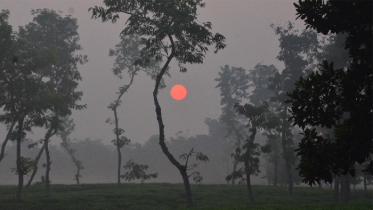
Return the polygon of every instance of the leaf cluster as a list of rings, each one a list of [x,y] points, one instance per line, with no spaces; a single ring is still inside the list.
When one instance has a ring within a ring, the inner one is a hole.
[[[92,12],[92,18],[101,18],[103,22],[111,20],[114,24],[118,20],[120,12],[130,15],[126,22],[126,27],[121,33],[125,35],[136,35],[140,36],[141,42],[144,46],[140,49],[140,56],[134,64],[142,66],[149,63],[151,58],[157,61],[161,61],[164,56],[171,57],[175,57],[180,67],[180,71],[184,72],[187,70],[182,64],[191,63],[202,63],[208,46],[215,44],[215,52],[225,47],[225,37],[218,33],[214,35],[210,32],[212,25],[210,22],[200,24],[197,18],[197,8],[206,6],[201,0],[185,0],[165,1],[161,0],[139,1],[141,0],[129,1],[112,0],[103,2],[107,8],[95,6],[88,9]]]
[[[148,174],[147,175],[145,171],[148,169],[148,165],[145,165],[137,164],[131,159],[122,167],[127,170],[129,170],[123,175],[121,175],[121,178],[123,178],[127,181],[129,182],[132,181],[130,180],[141,179],[142,184],[145,180],[147,180],[158,177],[158,173]]]

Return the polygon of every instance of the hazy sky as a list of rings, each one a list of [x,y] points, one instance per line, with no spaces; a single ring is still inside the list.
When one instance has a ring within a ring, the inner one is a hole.
[[[166,139],[181,130],[185,132],[189,131],[189,136],[207,133],[207,127],[204,123],[205,118],[219,118],[221,111],[219,90],[214,88],[218,84],[214,80],[218,75],[221,66],[227,65],[244,68],[248,70],[254,67],[258,63],[273,64],[282,71],[283,65],[275,59],[279,51],[278,38],[269,24],[274,23],[279,23],[284,25],[286,21],[295,21],[295,12],[293,1],[277,0],[207,0],[205,8],[199,11],[199,18],[201,22],[210,21],[213,25],[213,32],[219,32],[226,37],[227,48],[214,55],[213,49],[207,54],[203,65],[188,65],[188,73],[180,73],[175,61],[171,65],[171,78],[165,78],[167,88],[161,90],[158,96],[162,111],[165,127]],[[113,75],[111,71],[114,59],[108,56],[109,48],[113,48],[119,41],[119,34],[124,27],[126,16],[122,15],[116,24],[91,19],[91,15],[87,8],[102,4],[102,0],[77,0],[73,1],[63,0],[46,0],[42,1],[24,0],[0,0],[0,9],[10,9],[10,23],[16,31],[18,26],[22,26],[32,21],[31,9],[47,8],[62,11],[65,16],[69,14],[78,19],[80,39],[80,43],[85,50],[80,53],[88,56],[88,63],[79,67],[83,79],[78,88],[84,92],[82,103],[87,104],[87,109],[80,111],[74,111],[72,116],[76,125],[75,131],[70,137],[80,139],[90,138],[94,139],[101,138],[104,142],[109,144],[114,137],[112,131],[113,127],[105,123],[106,118],[113,118],[113,113],[107,107],[116,97],[116,92],[119,86],[129,82],[129,77],[121,80]],[[155,83],[147,76],[141,73],[134,78],[134,83],[129,90],[122,98],[123,103],[119,110],[120,126],[126,131],[125,135],[135,142],[145,142],[151,135],[158,134],[158,127],[152,95]],[[176,84],[183,84],[189,93],[183,101],[175,101],[169,94],[171,87]],[[36,140],[45,136],[39,128],[33,135]],[[295,27],[299,29],[305,28],[303,22],[298,20]]]

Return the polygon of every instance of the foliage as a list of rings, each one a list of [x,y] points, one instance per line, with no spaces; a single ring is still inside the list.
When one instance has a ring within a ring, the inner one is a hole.
[[[20,171],[23,175],[27,175],[28,172],[32,171],[32,170],[35,166],[35,161],[34,161],[29,158],[21,157],[19,161],[20,163],[19,162],[20,168],[21,169],[19,170],[16,168],[11,168],[11,171],[16,173],[18,176],[19,172]]]
[[[185,162],[184,167],[185,167],[187,171],[192,170],[194,171],[192,173],[188,175],[188,177],[193,176],[193,180],[197,183],[201,183],[203,179],[203,178],[200,173],[200,172],[193,170],[200,164],[193,163],[195,164],[188,165],[189,158],[193,156],[194,154],[196,157],[196,161],[206,162],[210,160],[209,159],[207,155],[205,155],[201,152],[194,152],[194,151],[193,147],[189,152],[190,153],[185,153],[179,156],[179,158],[185,160]]]
[[[121,34],[128,35],[139,35],[143,46],[140,50],[140,56],[135,63],[141,66],[150,62],[152,57],[157,61],[161,61],[163,57],[172,55],[177,61],[182,72],[188,70],[182,65],[188,63],[202,63],[205,54],[208,50],[207,46],[215,44],[215,52],[225,47],[224,41],[225,37],[218,33],[214,35],[210,32],[212,25],[210,22],[200,24],[197,20],[197,8],[206,6],[201,0],[151,1],[104,1],[105,6],[109,9],[96,6],[89,9],[92,13],[92,18],[101,18],[103,22],[111,20],[114,24],[119,17],[119,13],[124,13],[131,16],[127,19],[127,25]]]
[[[347,68],[335,69],[332,61],[323,61],[318,70],[306,78],[300,78],[296,84],[296,89],[289,93],[293,122],[304,128],[310,135],[302,139],[303,145],[298,152],[301,157],[300,169],[305,182],[312,185],[317,180],[324,180],[330,183],[332,174],[355,174],[354,164],[368,162],[364,171],[369,174],[373,173],[373,162],[371,157],[373,145],[371,128],[373,127],[372,96],[372,17],[372,1],[320,1],[300,0],[298,4],[294,4],[296,8],[298,17],[305,21],[307,26],[324,34],[331,33],[347,33],[345,48],[349,50],[350,64]],[[314,153],[319,147],[312,142],[318,131],[307,131],[308,125],[315,125],[334,129],[334,139],[324,136],[326,147],[322,156],[330,155],[329,150],[333,150],[332,157],[325,159],[314,159]],[[313,167],[317,167],[321,170],[314,171]]]
[[[164,57],[168,57],[161,70],[157,75],[153,95],[159,129],[159,143],[163,152],[174,166],[179,170],[183,179],[187,196],[187,204],[190,208],[193,204],[189,181],[186,172],[186,168],[181,165],[169,151],[165,143],[164,128],[160,105],[157,96],[163,76],[167,70],[170,62],[174,57],[177,62],[182,73],[188,71],[182,64],[201,64],[208,50],[208,46],[215,45],[215,53],[219,50],[225,48],[225,37],[217,33],[215,35],[211,33],[212,24],[209,22],[199,22],[197,18],[197,9],[206,6],[201,0],[195,0],[155,1],[129,0],[115,0],[111,1],[103,1],[107,9],[96,6],[88,10],[92,12],[92,18],[101,18],[103,22],[111,20],[114,24],[119,17],[119,13],[129,14],[129,18],[127,19],[125,29],[121,32],[125,35],[136,35],[140,37],[143,46],[140,50],[140,57],[135,61],[134,65],[144,66],[149,63],[152,59],[156,61],[162,61]]]
[[[158,173],[148,174],[147,175],[145,171],[148,169],[148,165],[146,165],[136,164],[131,158],[126,164],[123,168],[127,170],[129,170],[123,175],[121,175],[121,178],[123,178],[127,181],[130,182],[131,180],[140,179],[142,184],[145,180],[148,180],[152,178],[156,178],[158,177]]]

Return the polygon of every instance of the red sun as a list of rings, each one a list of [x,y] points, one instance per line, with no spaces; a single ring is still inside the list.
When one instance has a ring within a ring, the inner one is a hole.
[[[187,94],[187,92],[186,88],[182,85],[178,84],[179,85],[174,85],[171,89],[170,94],[174,99],[179,101],[180,100],[184,99]]]

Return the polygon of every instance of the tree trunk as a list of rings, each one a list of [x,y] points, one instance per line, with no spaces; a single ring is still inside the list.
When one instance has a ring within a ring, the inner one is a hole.
[[[161,109],[157,96],[160,83],[163,75],[167,69],[170,62],[174,56],[174,45],[172,37],[169,36],[173,49],[169,57],[168,57],[166,62],[162,68],[161,72],[157,75],[156,80],[155,87],[153,92],[153,96],[155,108],[159,130],[159,144],[162,150],[162,151],[174,166],[179,170],[182,175],[186,193],[187,201],[187,206],[188,208],[193,206],[192,197],[192,193],[191,195],[189,180],[187,176],[185,178],[186,170],[184,173],[185,168],[179,163],[169,151],[165,143],[164,126],[163,122]]]
[[[318,181],[318,185],[319,189],[322,189],[322,185],[321,181]]]
[[[251,187],[250,172],[250,166],[249,162],[250,156],[251,155],[250,152],[252,148],[253,143],[255,138],[256,132],[256,127],[252,128],[252,133],[249,138],[248,147],[246,148],[245,155],[245,162],[244,160],[245,167],[246,181],[248,193],[248,197],[251,204],[254,204],[255,202],[253,196]]]
[[[190,207],[193,205],[192,199],[192,195],[189,181],[189,178],[187,174],[186,170],[180,170],[180,174],[182,175],[184,186],[186,194],[187,202],[187,206]]]
[[[274,162],[274,186],[277,186],[278,172],[278,162],[276,159]]]
[[[2,144],[0,155],[0,162],[1,162],[5,155],[5,149],[6,145],[12,134],[15,123],[16,125],[16,120],[13,120],[13,121],[10,127],[9,128],[8,132],[4,141]]]
[[[282,140],[283,154],[285,162],[285,164],[287,175],[287,181],[289,185],[289,194],[292,195],[293,182],[292,179],[291,168],[290,161],[287,156],[288,156],[288,152],[286,146],[286,129],[285,125],[287,113],[287,106],[284,107],[284,108],[282,128]]]
[[[21,162],[21,146],[23,127],[24,117],[23,117],[18,120],[17,143],[17,147],[16,145],[17,154],[17,158],[16,161],[18,176],[18,183],[16,195],[16,200],[17,202],[21,202],[21,195],[23,184],[23,177],[24,172],[22,171]]]
[[[342,203],[348,203],[349,199],[350,192],[350,188],[349,175],[347,174],[348,175],[344,175],[341,180],[341,199]]]
[[[237,148],[240,148],[241,144],[241,136],[237,130],[235,128],[234,130],[236,134],[237,140]],[[233,170],[232,173],[236,172],[238,163],[240,162],[236,160],[234,160]],[[233,177],[232,176],[232,180],[231,184],[234,185],[235,185],[235,178]]]
[[[48,140],[46,141],[45,142],[45,147],[46,161],[46,165],[45,182],[45,191],[46,195],[49,195],[50,191],[50,183],[49,174],[51,162],[50,161],[50,156],[48,144]]]
[[[333,188],[332,189],[333,180],[333,178],[331,182],[330,183],[330,187],[329,185],[331,191]]]
[[[54,130],[53,126],[51,126],[48,131],[45,137],[44,142],[44,146],[46,157],[46,165],[45,182],[45,191],[46,195],[49,195],[50,191],[50,182],[49,175],[51,163],[49,149],[49,140],[52,135],[53,137],[52,131]]]
[[[237,169],[238,161],[234,160],[233,164],[233,168],[232,173],[234,173]],[[235,179],[236,178],[232,177],[231,185],[235,185]]]
[[[120,142],[120,140],[118,131],[119,127],[118,124],[118,120],[116,108],[115,106],[113,110],[114,112],[115,122],[116,130],[116,134],[115,132],[117,144],[116,145],[118,157],[117,172],[117,184],[120,185],[121,183],[120,177],[121,173],[121,160],[122,160],[119,142]]]
[[[363,179],[364,183],[363,181],[364,185],[364,190],[366,193],[367,189],[367,185],[366,176],[364,173]]]
[[[335,179],[334,184],[334,203],[338,203],[339,195],[339,185],[341,177],[340,177],[337,175],[336,174],[334,181]]]
[[[31,184],[33,180],[35,175],[36,175],[38,167],[37,165],[40,159],[41,155],[42,155],[45,148],[45,144],[44,143],[41,149],[40,149],[38,154],[34,160],[35,162],[35,166],[34,166],[32,174],[26,186],[25,187],[26,191],[28,189]]]
[[[77,172],[75,176],[76,181],[77,185],[80,185],[79,179],[80,175],[80,168],[81,167],[77,166]]]

